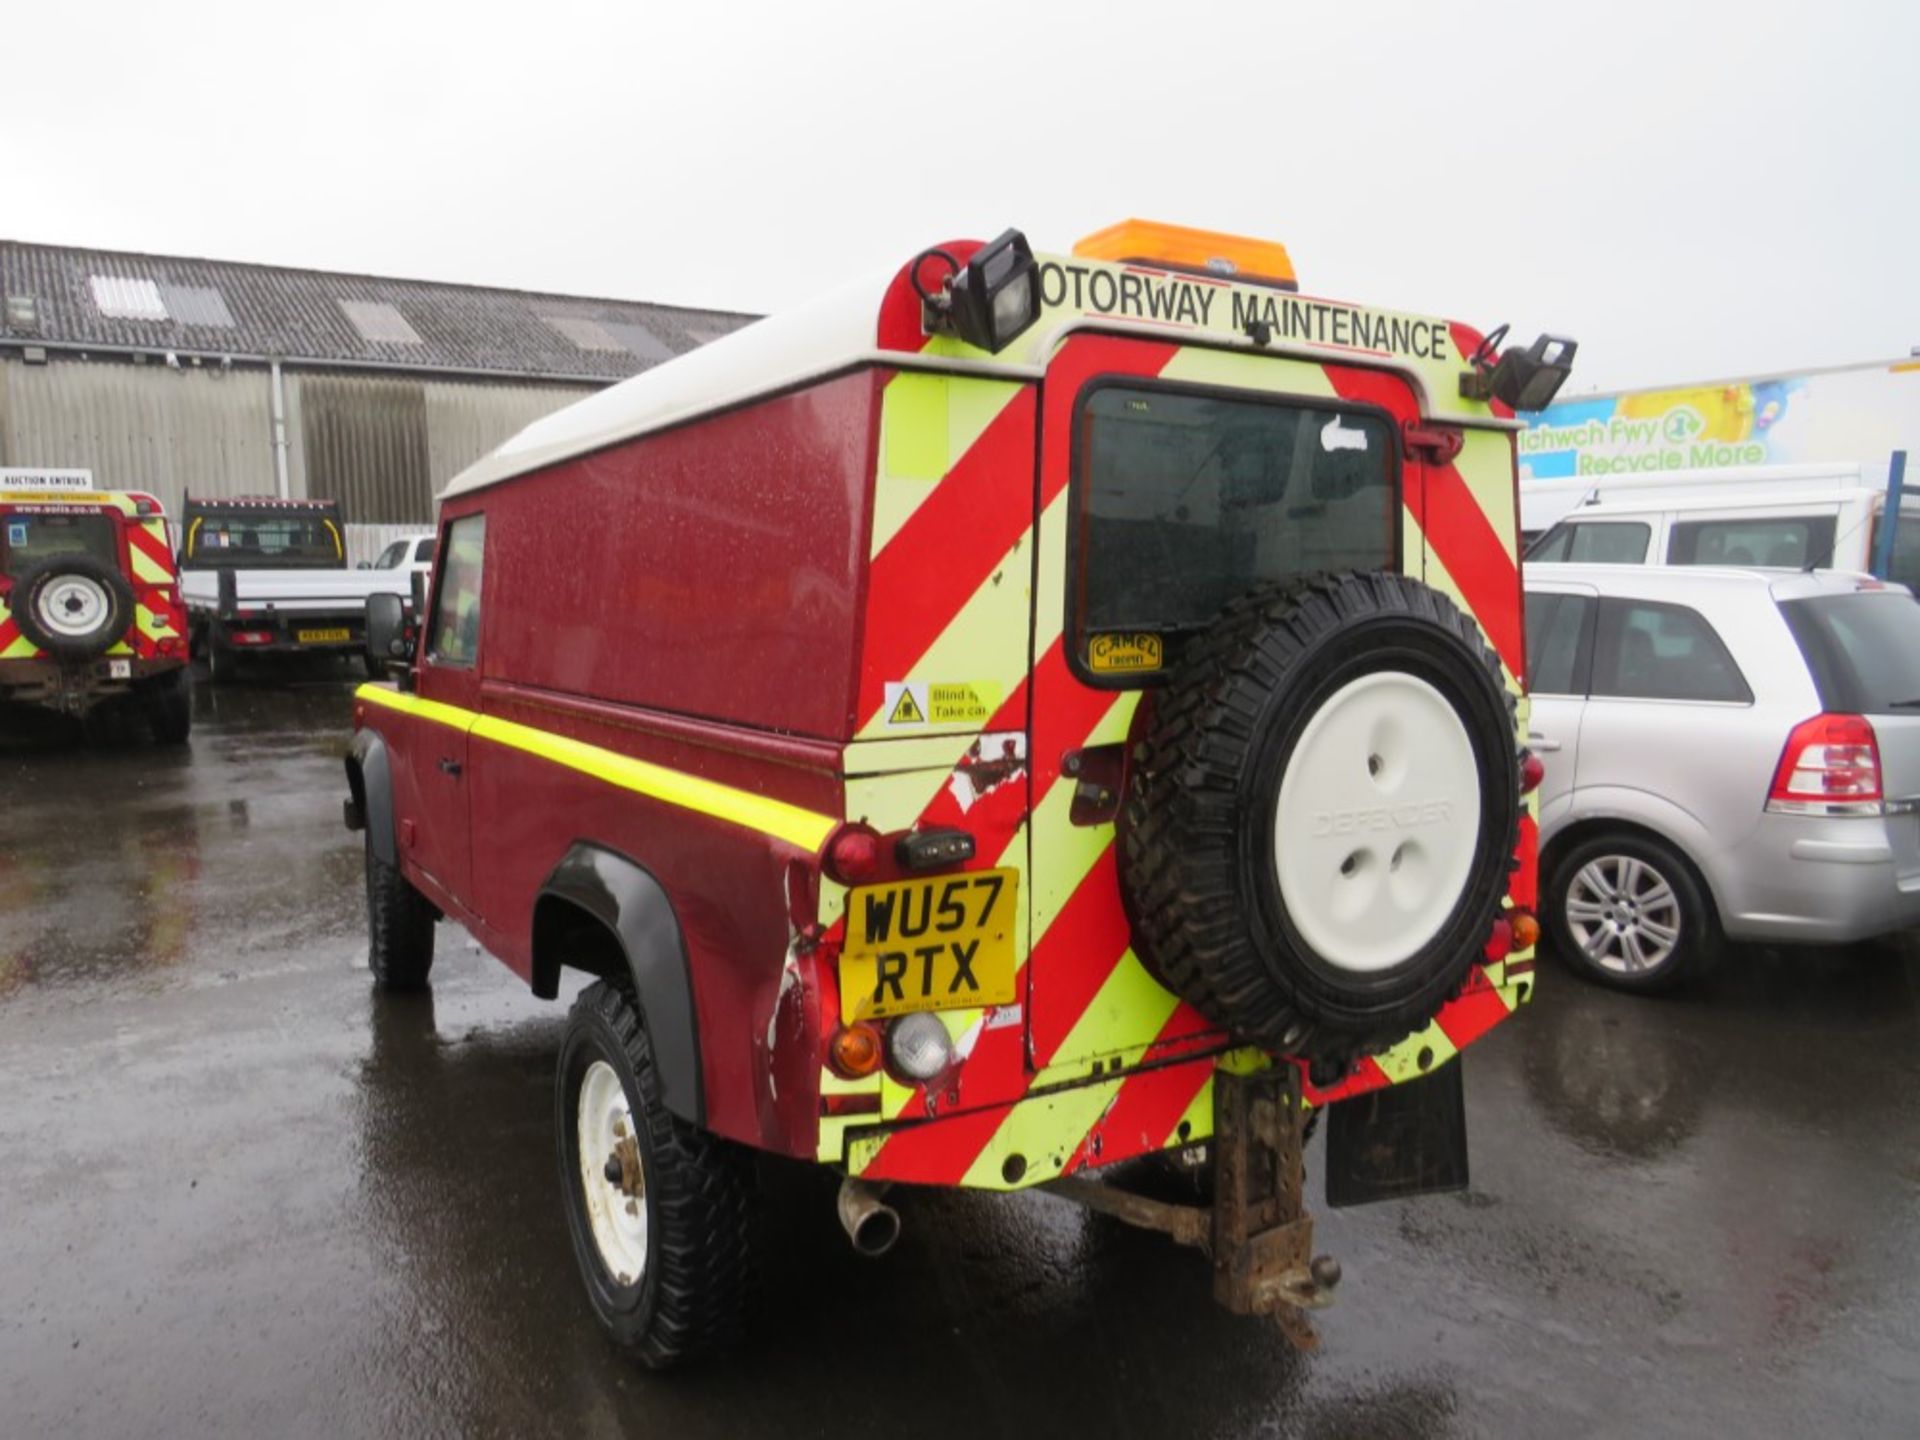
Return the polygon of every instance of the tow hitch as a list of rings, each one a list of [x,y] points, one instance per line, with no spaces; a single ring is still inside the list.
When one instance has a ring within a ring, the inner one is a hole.
[[[1162,1231],[1178,1242],[1206,1250],[1212,1259],[1215,1299],[1234,1313],[1275,1316],[1288,1339],[1300,1350],[1315,1350],[1320,1342],[1306,1312],[1330,1306],[1342,1271],[1332,1257],[1312,1255],[1312,1220],[1303,1205],[1303,1152],[1308,1112],[1302,1104],[1298,1069],[1284,1065],[1249,1076],[1218,1072],[1214,1078],[1214,1202],[1211,1207],[1176,1204],[1139,1196],[1093,1180],[1063,1179],[1046,1187],[1050,1192],[1139,1227]]]

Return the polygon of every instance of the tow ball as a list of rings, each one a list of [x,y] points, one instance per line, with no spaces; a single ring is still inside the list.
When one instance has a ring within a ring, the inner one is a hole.
[[[1214,1078],[1214,1203],[1210,1206],[1190,1206],[1149,1199],[1094,1180],[1068,1178],[1045,1187],[1053,1193],[1136,1226],[1166,1233],[1177,1242],[1201,1248],[1212,1258],[1215,1300],[1234,1313],[1274,1316],[1289,1341],[1304,1352],[1318,1349],[1319,1339],[1307,1313],[1330,1306],[1342,1269],[1331,1256],[1312,1254],[1312,1221],[1303,1204],[1303,1153],[1307,1116],[1296,1066],[1283,1065],[1248,1076],[1218,1071]]]

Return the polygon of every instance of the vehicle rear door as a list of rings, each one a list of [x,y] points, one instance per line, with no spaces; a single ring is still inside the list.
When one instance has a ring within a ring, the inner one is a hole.
[[[1920,799],[1920,604],[1902,590],[1865,588],[1849,593],[1829,593],[1786,602],[1780,606],[1811,669],[1824,711],[1862,715],[1871,723],[1879,756],[1883,795],[1896,812],[1887,819],[1887,832],[1902,879],[1920,874],[1920,816],[1907,807]]]
[[[1142,704],[1163,679],[1180,642],[1251,585],[1330,568],[1388,568],[1429,579],[1428,518],[1450,535],[1463,584],[1503,595],[1485,608],[1511,622],[1510,649],[1518,664],[1519,614],[1510,442],[1492,433],[1505,535],[1492,534],[1459,470],[1446,468],[1444,513],[1430,516],[1427,469],[1405,454],[1404,429],[1419,416],[1412,390],[1394,374],[1294,359],[1080,333],[1056,351],[1043,384],[1031,701],[1033,807],[1030,830],[1028,1049],[1032,1068],[1075,1074],[1102,1057],[1126,1064],[1195,1043],[1209,1024],[1155,980],[1132,947],[1116,842],[1128,739]]]
[[[442,553],[447,557],[436,576],[418,675],[417,696],[426,703],[413,713],[408,747],[415,816],[401,815],[402,850],[459,902],[478,912],[471,896],[471,801],[468,774],[470,732],[479,708],[480,656],[485,547],[485,515],[478,513],[451,519],[443,528]]]
[[[1593,586],[1558,583],[1529,585],[1526,596],[1527,677],[1530,700],[1528,744],[1544,764],[1544,777],[1538,791],[1539,819],[1542,826],[1552,826],[1560,810],[1570,803],[1577,782],[1580,733],[1586,707],[1593,634],[1598,604]]]

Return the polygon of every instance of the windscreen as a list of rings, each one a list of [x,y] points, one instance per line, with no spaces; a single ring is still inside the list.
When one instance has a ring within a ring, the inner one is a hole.
[[[333,567],[345,562],[338,528],[323,515],[312,513],[292,513],[253,509],[220,510],[209,509],[195,513],[189,521],[185,562],[196,567]]]
[[[112,517],[97,513],[72,514],[8,511],[0,519],[0,570],[10,577],[17,577],[39,562],[57,555],[86,554],[119,568],[118,538]]]
[[[1920,711],[1920,603],[1904,591],[1886,590],[1824,596],[1782,603],[1781,608],[1812,671],[1825,710],[1869,715]]]
[[[1373,413],[1136,386],[1104,385],[1081,402],[1076,469],[1079,565],[1076,626],[1083,655],[1088,636],[1102,631],[1176,633],[1205,626],[1234,598],[1259,585],[1319,570],[1390,568],[1394,561],[1397,465],[1390,423]]]

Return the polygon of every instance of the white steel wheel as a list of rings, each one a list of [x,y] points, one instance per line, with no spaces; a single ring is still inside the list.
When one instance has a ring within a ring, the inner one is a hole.
[[[109,622],[114,609],[113,598],[105,585],[86,575],[62,573],[43,587],[35,600],[34,613],[41,626],[51,634],[70,640],[83,640],[95,635]]]
[[[1469,732],[1459,712],[1434,686],[1407,672],[1388,670],[1369,673],[1335,691],[1307,723],[1285,764],[1274,817],[1275,869],[1285,908],[1303,938],[1333,968],[1355,975],[1378,973],[1409,959],[1434,939],[1459,904],[1478,853],[1482,802],[1479,770]]]
[[[582,1078],[576,1104],[576,1127],[579,1176],[589,1229],[603,1265],[620,1285],[637,1286],[645,1274],[648,1252],[648,1211],[645,1169],[627,1093],[618,1073],[604,1060],[593,1061]]]
[[[1685,917],[1674,887],[1651,863],[1629,854],[1602,854],[1582,865],[1569,882],[1564,904],[1568,931],[1584,958],[1599,970],[1625,977],[1651,976],[1670,964],[1680,946]]]

